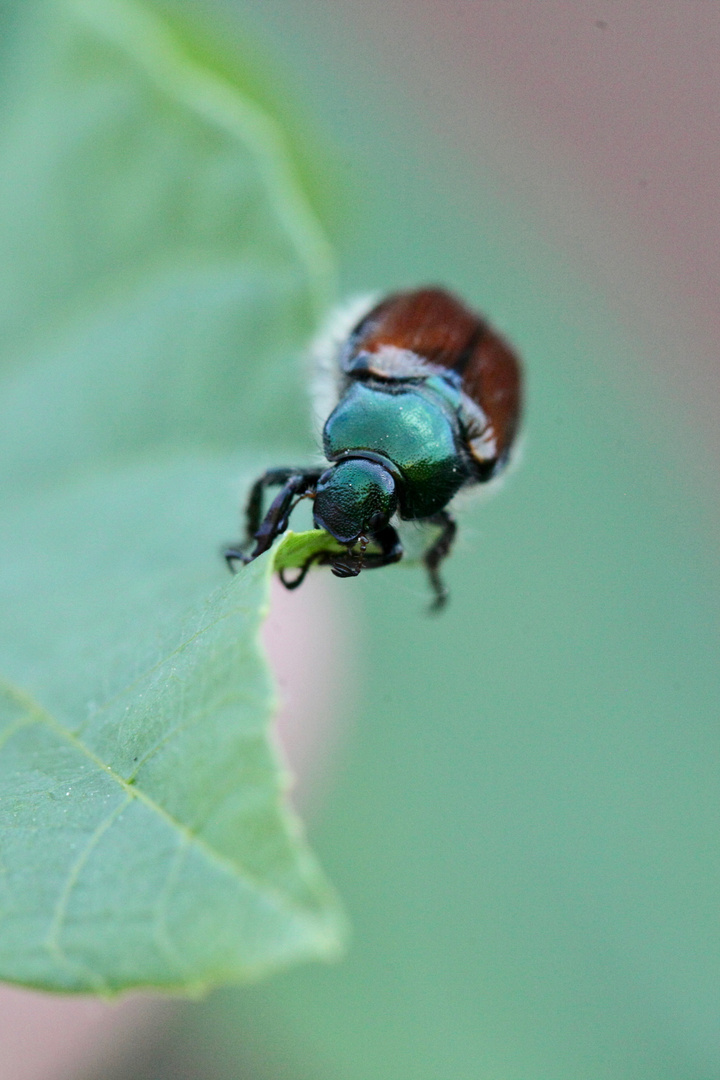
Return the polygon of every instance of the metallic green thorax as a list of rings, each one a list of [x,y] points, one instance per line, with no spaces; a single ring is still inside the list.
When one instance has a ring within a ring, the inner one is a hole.
[[[393,465],[398,475],[398,493],[401,515],[405,518],[422,518],[431,516],[443,508],[471,474],[461,450],[462,435],[458,418],[460,395],[444,378],[430,378],[419,384],[406,384],[353,381],[325,424],[324,447],[327,459],[336,461],[349,453],[364,451],[381,455]]]

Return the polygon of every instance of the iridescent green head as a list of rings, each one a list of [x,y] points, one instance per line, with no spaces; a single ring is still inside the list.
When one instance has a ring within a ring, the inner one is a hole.
[[[314,520],[317,527],[327,530],[340,544],[351,546],[362,536],[370,537],[385,526],[397,509],[397,497],[394,480],[389,471],[377,462],[360,457],[341,460],[325,472],[318,481],[314,506]]]

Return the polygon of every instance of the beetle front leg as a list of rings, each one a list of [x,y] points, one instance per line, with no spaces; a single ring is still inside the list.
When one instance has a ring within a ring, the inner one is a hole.
[[[250,562],[269,549],[275,538],[287,529],[289,516],[297,502],[313,489],[321,473],[320,469],[308,470],[279,468],[266,471],[253,485],[246,507],[247,544],[256,544],[250,554],[239,547],[229,547],[224,554],[231,571],[235,561]],[[262,505],[265,488],[282,484],[282,489],[273,501],[264,519],[262,519]]]
[[[439,574],[439,565],[448,556],[457,531],[457,526],[455,521],[448,511],[444,510],[425,520],[427,524],[442,526],[442,530],[439,536],[425,552],[423,558],[435,596],[431,610],[438,611],[444,606],[448,598],[448,591]]]
[[[273,486],[280,486],[286,484],[290,479],[299,475],[305,475],[304,469],[283,467],[268,470],[256,480],[251,489],[245,509],[246,527],[246,539],[248,544],[252,543],[261,524],[263,516],[263,498],[266,489]]]

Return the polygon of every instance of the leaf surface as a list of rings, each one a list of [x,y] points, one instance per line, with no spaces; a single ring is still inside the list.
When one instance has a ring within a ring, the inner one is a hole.
[[[198,65],[147,6],[110,0],[39,4],[13,37],[0,136],[0,320],[4,345],[0,365],[0,606],[0,978],[56,990],[110,993],[145,986],[192,992],[220,982],[244,979],[296,959],[335,955],[344,929],[338,905],[283,799],[285,781],[269,732],[275,694],[257,642],[272,565],[269,555],[229,580],[220,555],[223,542],[234,537],[241,495],[277,440],[300,460],[306,449],[306,411],[297,356],[330,292],[331,261],[321,232],[306,206],[274,124],[228,82]]]

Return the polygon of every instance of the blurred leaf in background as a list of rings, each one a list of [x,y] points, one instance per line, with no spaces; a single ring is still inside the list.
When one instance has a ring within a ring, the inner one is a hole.
[[[276,126],[226,79],[199,64],[146,5],[122,0],[59,0],[7,11],[0,159],[0,313],[3,347],[0,372],[1,624],[0,643],[0,977],[45,988],[109,992],[140,985],[190,990],[251,975],[293,959],[335,954],[343,929],[336,902],[283,801],[283,778],[267,731],[275,698],[255,639],[267,599],[269,560],[229,582],[219,549],[235,530],[242,483],[258,468],[269,440],[307,454],[307,419],[298,352],[331,296],[333,268],[328,246],[301,192]]]

